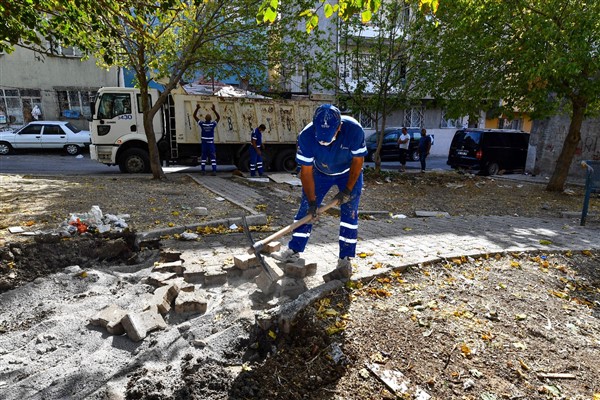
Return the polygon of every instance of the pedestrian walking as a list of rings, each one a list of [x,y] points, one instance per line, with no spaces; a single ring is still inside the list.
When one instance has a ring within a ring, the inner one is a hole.
[[[259,177],[263,175],[263,155],[264,146],[262,138],[262,133],[266,130],[266,126],[263,123],[252,132],[251,138],[250,157],[250,173],[252,177],[256,176],[256,172],[258,171]]]
[[[211,108],[217,118],[213,122],[210,114],[206,114],[204,121],[201,121],[198,115],[200,108],[200,104],[197,105],[193,116],[200,129],[201,139],[201,167],[202,175],[206,174],[205,173],[206,162],[209,156],[210,158],[212,169],[212,175],[216,176],[217,165],[216,162],[216,151],[214,143],[214,132],[218,122],[220,121],[220,116],[216,110],[214,103]]]
[[[406,163],[408,152],[410,140],[410,136],[407,131],[407,127],[403,127],[400,135],[397,142],[399,146],[399,151],[400,171],[403,172],[405,171]]]
[[[420,137],[418,148],[420,164],[421,164],[421,172],[425,172],[426,168],[426,159],[430,152],[431,146],[431,137],[427,133],[426,129],[422,128],[421,131],[421,139]]]
[[[323,104],[316,109],[312,121],[299,133],[296,160],[301,167],[300,179],[302,184],[302,196],[299,208],[295,218],[296,222],[309,214],[316,218],[318,206],[332,187],[336,185],[338,192],[334,198],[340,206],[339,249],[339,257],[336,270],[324,276],[325,281],[333,279],[348,279],[352,272],[351,262],[350,258],[355,257],[358,232],[358,210],[363,182],[362,172],[364,157],[367,153],[364,130],[354,118],[347,116],[342,116],[338,108],[330,104]],[[299,253],[303,252],[308,242],[312,228],[312,223],[307,223],[295,229],[287,248],[271,255],[280,261],[293,262],[299,258]]]

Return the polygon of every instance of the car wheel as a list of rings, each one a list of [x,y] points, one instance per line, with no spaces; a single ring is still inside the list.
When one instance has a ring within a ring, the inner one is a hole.
[[[6,155],[11,153],[12,149],[12,147],[9,143],[5,142],[0,142],[0,155]]]
[[[492,162],[488,164],[487,167],[486,171],[487,175],[496,175],[499,171],[500,169],[498,164],[493,162]]]
[[[65,146],[65,151],[70,155],[75,155],[79,154],[81,150],[80,147],[74,144],[70,144]]]
[[[367,156],[366,157],[366,161],[371,162],[375,162],[374,158],[374,154],[376,153],[372,152],[368,152]]]
[[[410,155],[410,159],[413,161],[419,161],[419,152],[416,150],[414,150]]]
[[[149,156],[147,152],[141,149],[136,148],[132,148],[127,150],[120,156],[119,161],[119,168],[121,172],[126,173],[142,173],[150,171],[150,161]]]

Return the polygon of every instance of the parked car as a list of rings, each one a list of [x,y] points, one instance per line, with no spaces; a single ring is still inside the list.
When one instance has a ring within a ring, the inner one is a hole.
[[[383,140],[380,152],[380,156],[382,160],[390,160],[399,161],[399,146],[397,142],[401,133],[402,127],[389,127],[384,130]],[[421,128],[415,127],[407,127],[407,131],[410,137],[408,158],[406,159],[409,161],[419,161],[418,146],[419,140],[421,137]],[[374,162],[374,154],[377,148],[377,140],[379,133],[375,132],[366,138],[366,142],[368,154],[365,161]],[[432,146],[433,144],[434,135],[430,135],[432,138]]]
[[[80,130],[69,122],[65,121],[35,121],[30,123],[15,131],[0,131],[0,155],[5,155],[14,150],[25,149],[64,149],[69,155],[74,155],[79,153],[91,144],[90,132],[86,130]]]
[[[515,171],[524,169],[527,157],[529,140],[529,134],[523,131],[515,130],[491,129],[464,129],[456,132],[451,143],[447,163],[453,169],[463,168],[477,170],[486,175],[495,175],[501,170]]]

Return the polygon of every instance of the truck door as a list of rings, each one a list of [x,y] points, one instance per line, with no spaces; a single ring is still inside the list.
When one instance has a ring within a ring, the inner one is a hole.
[[[98,103],[98,111],[96,117],[99,121],[96,134],[100,137],[110,135],[116,139],[124,135],[137,132],[137,123],[136,114],[132,109],[132,101],[130,93],[103,93]]]

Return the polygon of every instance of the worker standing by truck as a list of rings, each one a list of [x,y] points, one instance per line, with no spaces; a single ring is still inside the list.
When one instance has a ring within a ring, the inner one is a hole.
[[[200,129],[201,141],[201,165],[202,175],[205,175],[206,161],[210,155],[212,170],[212,175],[216,176],[217,165],[216,164],[216,151],[214,141],[214,131],[217,125],[220,120],[220,116],[213,103],[211,108],[217,118],[213,122],[210,114],[206,114],[204,122],[197,116],[200,109],[200,104],[197,105],[193,116]]]
[[[262,123],[259,127],[254,130],[251,136],[250,159],[250,173],[253,178],[258,170],[259,177],[263,175],[263,163],[262,152],[264,148],[262,137],[262,132],[266,131],[266,126]]]

